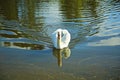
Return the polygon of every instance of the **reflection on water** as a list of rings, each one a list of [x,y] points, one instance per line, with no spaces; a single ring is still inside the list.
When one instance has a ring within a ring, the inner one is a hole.
[[[16,48],[21,49],[34,50],[40,50],[44,49],[44,46],[39,44],[35,44],[31,43],[33,44],[29,43],[24,43],[20,42],[22,43],[18,42],[0,42],[0,45],[3,46],[11,48]]]
[[[64,58],[67,59],[70,57],[71,53],[70,49],[67,47],[68,48],[60,49],[53,48],[53,55],[57,58],[58,66],[61,67],[62,67],[63,61],[62,59]]]
[[[3,42],[4,40],[8,42],[12,41],[13,40],[18,40],[26,38],[30,40],[32,40],[32,42],[37,41],[37,43],[38,43],[44,46],[45,45],[46,46],[47,44],[47,48],[52,45],[50,36],[52,32],[59,28],[67,29],[71,34],[72,38],[71,40],[70,47],[72,48],[84,41],[86,38],[86,36],[90,37],[98,36],[99,38],[101,35],[101,39],[105,38],[102,36],[107,35],[109,36],[114,35],[115,37],[119,37],[120,32],[119,34],[120,27],[119,29],[120,21],[120,12],[119,10],[120,6],[118,2],[113,0],[108,1],[101,1],[91,0],[93,1],[86,0],[82,0],[72,1],[74,0],[66,1],[61,1],[63,0],[58,1],[50,0],[51,1],[31,0],[27,0],[29,1],[23,0],[11,0],[10,4],[9,1],[10,0],[6,0],[6,3],[3,2],[5,1],[0,1],[0,36],[1,36],[0,40]],[[22,42],[25,43],[24,39]],[[29,43],[33,44],[30,42],[29,42]]]
[[[97,41],[99,42],[93,42],[87,44],[90,46],[115,46],[120,45],[120,37],[113,37],[108,39]]]
[[[36,79],[45,80],[119,80],[120,70],[120,57],[119,53],[120,53],[119,49],[120,43],[120,0],[4,0],[0,0],[0,51],[0,71],[2,71],[0,77],[7,77],[3,80],[27,80],[25,79],[32,80]],[[70,32],[72,38],[69,45],[70,49],[66,48],[61,50],[53,49],[53,54],[57,59],[58,66],[62,67],[62,69],[56,68],[52,63],[56,62],[52,56],[48,53],[51,53],[52,44],[50,34],[59,28],[66,29]],[[63,60],[69,58],[69,64]],[[23,65],[23,71],[21,71],[21,62]],[[26,56],[26,51],[31,54]],[[17,65],[19,71],[15,70]],[[17,53],[23,54],[20,57]],[[15,61],[19,61],[16,66]],[[70,58],[71,53],[72,51],[72,57]],[[17,49],[10,49],[12,48],[19,48]],[[24,75],[22,78],[20,74]],[[64,67],[61,66],[65,63]],[[26,50],[20,50],[25,48]],[[38,75],[42,74],[42,77]],[[10,53],[9,51],[14,52]],[[50,72],[53,71],[53,73]]]
[[[64,28],[68,30],[71,34],[72,35],[72,39],[70,45],[72,47],[74,47],[79,42],[84,40],[86,35],[91,34],[90,31],[92,32],[91,30],[94,25],[93,23],[97,16],[96,10],[97,6],[97,2],[93,0],[92,4],[88,1],[78,0],[80,1],[71,1],[73,0],[67,1],[61,1],[63,0],[58,1],[50,0],[51,1],[28,0],[29,1],[23,0],[12,0],[10,3],[12,4],[9,4],[9,0],[6,0],[6,3],[3,2],[5,1],[0,1],[0,16],[1,14],[0,21],[1,27],[0,29],[3,33],[0,34],[5,40],[5,37],[7,41],[14,39],[15,40],[17,40],[21,38],[26,38],[34,41],[43,42],[48,45],[51,45],[51,40],[50,36],[53,31],[59,28]],[[95,22],[97,23],[102,22],[99,20]],[[97,32],[97,30],[92,33],[92,34]],[[10,39],[8,40],[8,38],[12,38]],[[9,10],[6,9],[10,8],[9,9]],[[25,42],[24,40],[23,43]],[[42,45],[44,45],[43,43]],[[5,17],[2,17],[3,16]]]

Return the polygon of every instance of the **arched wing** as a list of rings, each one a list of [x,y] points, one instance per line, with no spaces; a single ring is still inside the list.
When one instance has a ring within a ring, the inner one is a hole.
[[[63,35],[62,38],[62,42],[65,44],[69,44],[71,38],[70,34],[67,30],[63,30],[62,35]]]

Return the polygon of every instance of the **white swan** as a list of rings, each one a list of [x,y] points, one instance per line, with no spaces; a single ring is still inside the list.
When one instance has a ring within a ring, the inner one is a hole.
[[[65,29],[58,29],[52,33],[52,39],[54,47],[58,49],[62,49],[66,47],[68,47],[71,37],[70,33]]]

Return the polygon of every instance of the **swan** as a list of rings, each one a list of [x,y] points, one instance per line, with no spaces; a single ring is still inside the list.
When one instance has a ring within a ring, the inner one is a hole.
[[[56,49],[62,49],[66,47],[68,47],[71,37],[70,33],[65,29],[58,29],[52,33],[52,40],[53,44]]]

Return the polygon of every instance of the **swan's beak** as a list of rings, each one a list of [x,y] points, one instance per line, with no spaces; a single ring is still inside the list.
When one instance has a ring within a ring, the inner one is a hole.
[[[58,39],[60,39],[60,32],[58,32]]]

